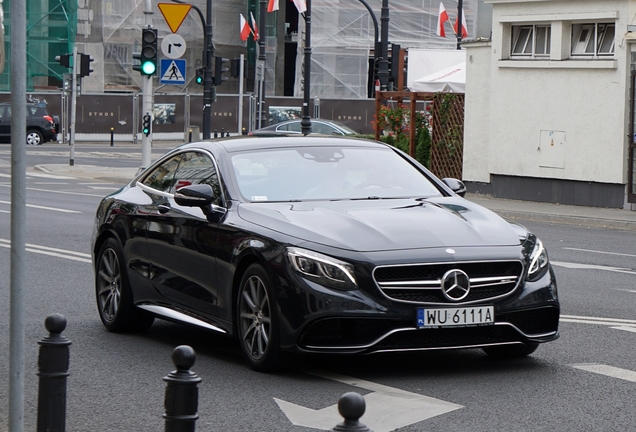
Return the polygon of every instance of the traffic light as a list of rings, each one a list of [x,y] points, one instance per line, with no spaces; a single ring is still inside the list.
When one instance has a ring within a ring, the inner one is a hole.
[[[227,81],[227,77],[223,76],[223,74],[228,72],[228,67],[227,65],[229,61],[227,58],[215,57],[215,64],[214,85],[216,86],[221,85],[225,81]]]
[[[89,76],[92,71],[93,73],[93,69],[90,68],[90,63],[94,61],[93,57],[89,55],[81,53],[79,53],[80,59],[80,77],[82,77]]]
[[[149,137],[151,125],[151,117],[149,113],[147,113],[143,116],[142,127],[142,133]]]
[[[59,62],[62,67],[69,68],[71,67],[70,62],[71,57],[72,59],[72,54],[67,54],[69,53],[58,56],[55,57],[55,61]]]
[[[197,68],[196,70],[195,83],[199,85],[203,85],[204,77],[204,68]]]
[[[133,70],[139,71],[142,75],[151,76],[156,74],[157,68],[157,30],[152,28],[144,28],[142,31],[142,48],[140,53],[133,53],[133,58],[140,60],[140,65],[133,65]]]

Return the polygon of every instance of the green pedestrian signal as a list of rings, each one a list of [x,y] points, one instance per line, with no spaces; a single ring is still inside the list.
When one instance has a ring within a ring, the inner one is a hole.
[[[142,131],[145,136],[149,136],[150,132],[151,122],[151,118],[150,114],[146,113],[143,117],[142,126]]]
[[[204,68],[197,68],[196,70],[195,83],[199,85],[203,85],[204,77]]]

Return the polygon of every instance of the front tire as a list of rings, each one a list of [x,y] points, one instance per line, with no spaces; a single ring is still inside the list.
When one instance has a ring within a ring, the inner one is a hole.
[[[117,241],[110,237],[101,247],[96,259],[95,282],[97,305],[101,321],[108,331],[115,332],[138,331],[146,330],[153,324],[154,316],[134,306],[131,288],[125,271],[123,255]]]
[[[28,130],[26,136],[27,145],[39,145],[43,144],[44,139],[42,133],[35,129],[31,129],[33,130]]]
[[[525,344],[506,345],[486,347],[482,348],[484,352],[488,355],[492,357],[499,358],[518,358],[527,356],[533,353],[538,347],[538,343],[529,343]]]
[[[240,342],[243,353],[251,368],[257,371],[266,372],[277,370],[280,366],[281,356],[278,319],[275,299],[272,290],[272,285],[266,272],[260,265],[253,264],[244,272],[239,289],[237,312],[237,325]]]

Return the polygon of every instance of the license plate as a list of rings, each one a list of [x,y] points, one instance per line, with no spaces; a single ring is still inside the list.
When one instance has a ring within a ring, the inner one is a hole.
[[[494,306],[482,306],[480,307],[452,308],[417,308],[417,328],[433,328],[448,327],[471,326],[494,324]]]

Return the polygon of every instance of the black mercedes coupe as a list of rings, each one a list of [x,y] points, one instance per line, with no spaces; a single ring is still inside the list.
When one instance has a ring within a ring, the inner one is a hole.
[[[557,339],[560,309],[555,277],[542,242],[527,229],[463,198],[465,187],[458,179],[439,179],[412,158],[389,145],[367,140],[309,135],[296,137],[240,137],[185,144],[165,154],[120,190],[104,198],[97,209],[92,247],[97,305],[101,320],[108,331],[118,332],[148,329],[156,317],[196,325],[237,338],[251,368],[263,371],[276,369],[287,352],[357,354],[397,351],[480,348],[491,356],[511,357],[531,355],[539,344]]]

